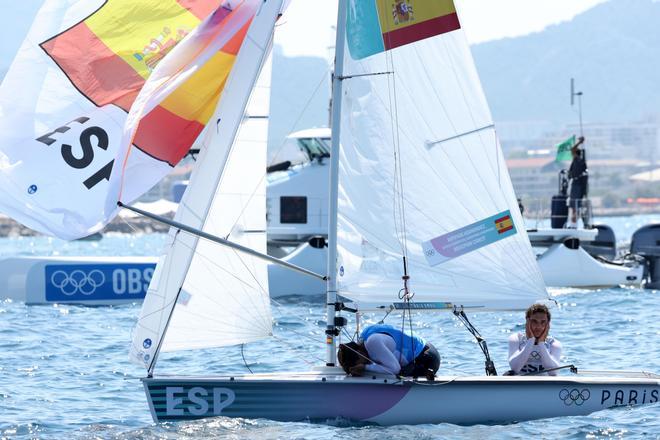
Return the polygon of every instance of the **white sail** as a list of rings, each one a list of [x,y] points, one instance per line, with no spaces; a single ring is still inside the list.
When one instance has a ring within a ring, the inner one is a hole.
[[[340,294],[360,302],[393,302],[402,286],[403,256],[407,255],[408,269],[415,301],[447,302],[456,305],[492,308],[520,308],[548,296],[529,242],[487,105],[463,31],[459,29],[376,53],[364,49],[370,41],[360,40],[355,17],[362,17],[376,7],[349,0],[349,15],[344,72],[339,167],[338,247],[339,256],[337,267]],[[379,15],[381,27],[398,28],[410,17],[395,14],[382,2],[376,2],[388,13]],[[435,238],[457,244],[443,257],[434,261],[425,252],[433,253],[431,242]],[[495,221],[507,217],[516,229],[505,228],[506,238],[499,239]],[[423,3],[415,2],[415,16],[410,8],[411,23],[420,23]],[[496,238],[485,235],[487,224]],[[437,3],[453,8],[450,0]]]
[[[265,181],[267,122],[270,88],[270,63],[263,62],[270,50],[274,25],[282,5],[282,0],[245,0],[260,7],[251,24],[213,119],[217,124],[217,130],[212,126],[174,220],[264,253],[266,249]],[[158,264],[134,331],[130,357],[133,362],[150,367],[159,346],[165,351],[224,346],[252,341],[268,336],[271,331],[270,303],[268,294],[266,265],[263,261],[243,255],[231,249],[171,229],[170,242]],[[264,68],[256,88],[255,82],[263,64]],[[250,106],[245,107],[252,91]]]
[[[200,115],[185,111],[189,96],[174,95],[142,119],[128,163],[118,161],[126,116],[138,93],[163,58],[186,41],[183,50],[201,56],[200,44],[209,39],[209,30],[223,25],[221,18],[230,15],[227,8],[219,7],[220,0],[203,0],[192,2],[149,0],[46,0],[0,87],[0,183],[5,193],[0,200],[0,210],[34,230],[66,239],[80,238],[99,230],[117,214],[117,178],[123,168],[140,164],[139,171],[124,182],[125,204],[144,193],[169,172],[185,153],[206,123]],[[192,80],[206,69],[201,61],[193,64],[195,72],[185,78]],[[234,27],[241,17],[240,13],[228,20]],[[222,90],[221,86],[213,89],[215,100]],[[207,88],[213,88],[215,82],[206,80]],[[205,20],[213,12],[213,21]],[[234,54],[228,53],[225,58],[232,59]]]

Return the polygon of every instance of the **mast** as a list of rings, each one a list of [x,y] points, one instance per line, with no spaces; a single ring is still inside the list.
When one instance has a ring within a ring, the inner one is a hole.
[[[347,0],[339,0],[336,32],[335,55],[335,64],[333,78],[331,133],[331,146],[329,188],[329,215],[328,228],[327,293],[326,366],[334,366],[336,362],[336,339],[338,332],[335,323],[337,288],[336,271],[337,250],[338,171],[339,161],[342,96],[342,84],[344,72],[344,53],[346,28]]]

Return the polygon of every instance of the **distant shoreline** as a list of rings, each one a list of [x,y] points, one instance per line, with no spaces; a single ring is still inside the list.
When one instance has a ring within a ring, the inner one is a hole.
[[[169,226],[144,217],[117,217],[100,232],[105,233],[109,232],[130,234],[131,233],[165,233],[169,230]],[[31,229],[4,215],[0,215],[0,237],[23,237],[40,236],[45,235]]]
[[[165,233],[169,230],[169,226],[144,217],[116,217],[113,221],[106,226],[101,232],[108,233],[108,232],[129,234],[134,233]],[[42,234],[24,226],[11,218],[4,215],[0,215],[0,237],[19,237],[42,236]],[[593,217],[619,217],[637,215],[645,215],[660,214],[660,207],[643,209],[644,210],[627,208],[614,208],[594,210]],[[537,212],[525,210],[525,218],[529,220],[537,220]],[[549,214],[547,211],[538,213],[541,219],[548,218]]]
[[[660,214],[660,206],[656,206],[650,207],[639,208],[641,207],[602,208],[594,209],[592,214],[594,218],[599,217],[618,217],[638,215],[647,215]],[[550,214],[549,210],[535,211],[525,209],[524,217],[531,220],[542,219],[549,219]]]

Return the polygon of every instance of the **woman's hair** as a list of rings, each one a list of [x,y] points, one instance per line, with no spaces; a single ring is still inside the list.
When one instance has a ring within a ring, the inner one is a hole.
[[[551,314],[547,306],[537,303],[529,307],[526,312],[526,319],[529,319],[533,314],[538,313],[542,313],[546,314],[549,322],[551,319]]]
[[[347,374],[350,372],[350,368],[356,365],[362,356],[361,356],[359,352],[360,346],[357,342],[352,341],[346,344],[340,344],[338,350],[337,356],[339,362],[343,369]]]

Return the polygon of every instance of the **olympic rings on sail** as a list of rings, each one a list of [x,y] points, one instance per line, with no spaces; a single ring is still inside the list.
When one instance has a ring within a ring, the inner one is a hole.
[[[87,296],[93,294],[96,289],[105,283],[105,276],[102,271],[96,269],[92,270],[88,273],[78,269],[70,273],[60,270],[55,271],[52,275],[50,280],[53,286],[61,290],[64,295],[70,296],[79,293]]]

